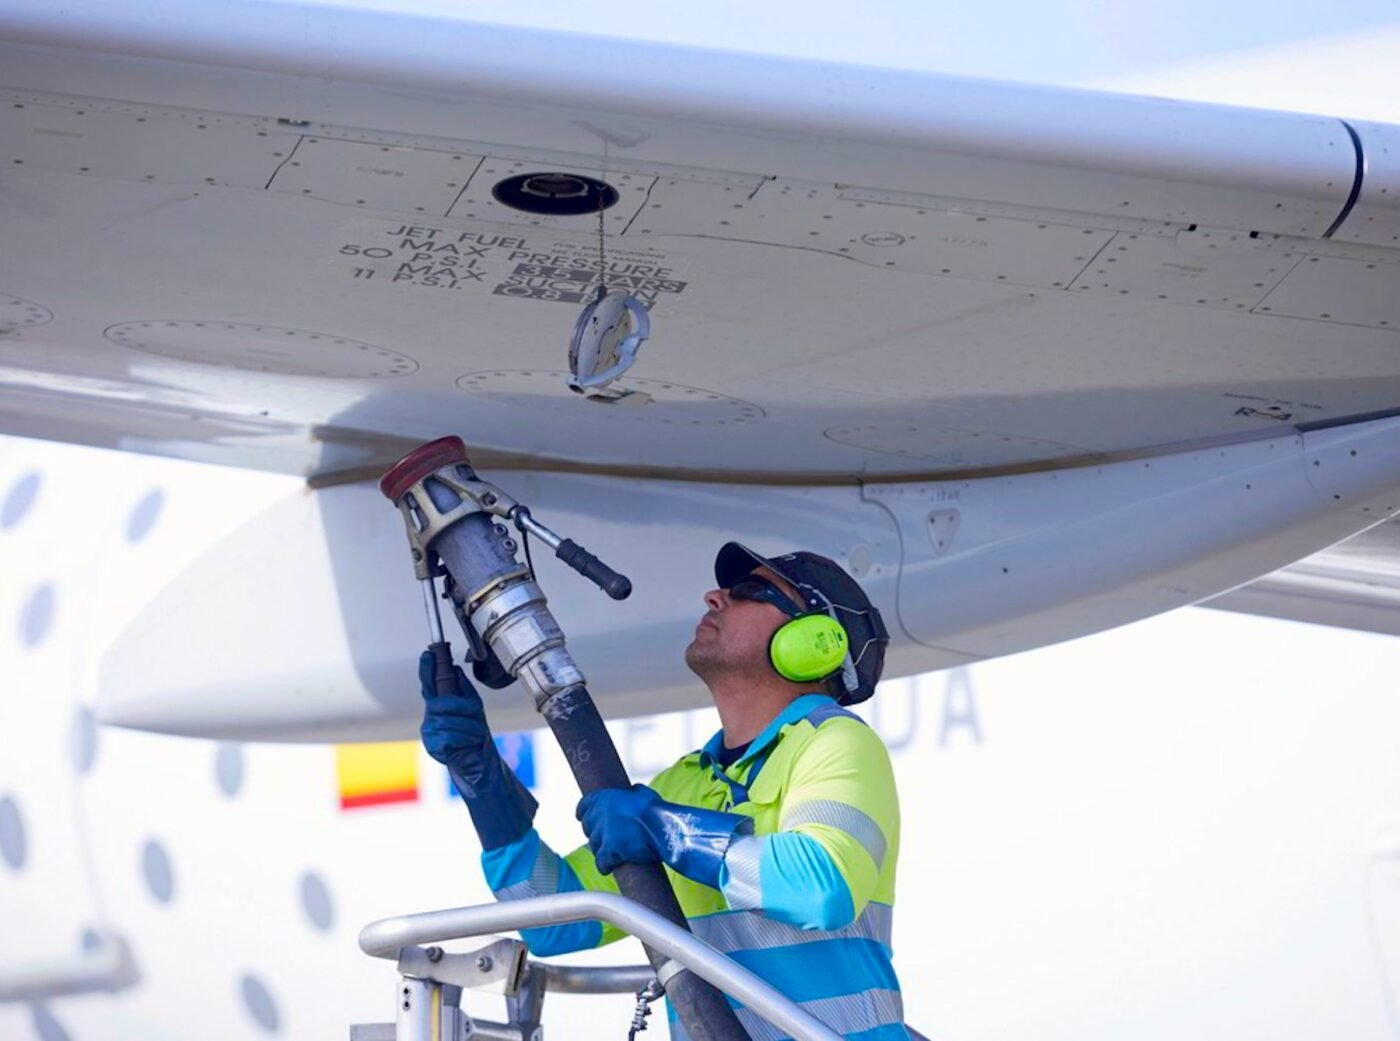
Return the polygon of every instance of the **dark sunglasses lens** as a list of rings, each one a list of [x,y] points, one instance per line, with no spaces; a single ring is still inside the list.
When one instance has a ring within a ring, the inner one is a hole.
[[[746,578],[738,581],[729,589],[729,595],[735,599],[757,601],[764,601],[768,595],[775,591],[768,583],[760,579]]]
[[[787,596],[771,582],[761,577],[749,577],[738,580],[729,590],[730,597],[735,599],[770,603],[789,615],[795,615],[798,609]]]

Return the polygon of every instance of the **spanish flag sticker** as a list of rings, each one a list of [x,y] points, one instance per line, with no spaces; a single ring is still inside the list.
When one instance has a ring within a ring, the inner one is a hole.
[[[348,809],[418,800],[418,777],[419,743],[414,741],[336,745],[336,763],[341,809]]]

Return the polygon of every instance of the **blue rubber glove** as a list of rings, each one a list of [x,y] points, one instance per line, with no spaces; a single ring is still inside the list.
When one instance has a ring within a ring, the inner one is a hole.
[[[583,827],[600,873],[609,874],[621,863],[664,863],[687,878],[718,889],[725,854],[735,837],[752,833],[753,819],[741,815],[668,803],[647,785],[637,784],[629,789],[601,789],[584,796],[575,812]]]
[[[456,787],[469,810],[484,850],[499,848],[523,838],[531,829],[538,803],[500,757],[487,722],[482,699],[460,668],[456,668],[456,694],[435,694],[433,655],[425,650],[419,661],[420,689],[425,700],[425,713],[420,732],[424,746],[433,759],[448,767]]]

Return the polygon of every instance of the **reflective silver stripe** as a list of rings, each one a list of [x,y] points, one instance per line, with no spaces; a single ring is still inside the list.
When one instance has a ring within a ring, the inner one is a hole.
[[[532,883],[528,879],[519,883],[513,884],[494,891],[496,898],[501,901],[524,899],[539,895],[535,890]]]
[[[836,997],[812,1000],[798,1003],[800,1007],[836,1031],[847,1035],[888,1025],[903,1023],[903,1009],[901,993],[896,990],[873,989]],[[748,1009],[739,1009],[736,1014],[753,1041],[779,1041],[790,1036],[780,1029],[768,1023]]]
[[[903,1022],[903,1006],[900,991],[870,990],[840,997],[813,1000],[799,1003],[800,1007],[840,1033],[847,1034]],[[736,1009],[736,1014],[752,1041],[782,1041],[790,1037],[748,1009]],[[671,1041],[691,1041],[690,1035],[678,1017],[669,1021]]]
[[[844,803],[828,800],[813,800],[795,806],[785,812],[780,826],[784,831],[806,824],[817,824],[834,828],[849,834],[870,854],[878,870],[882,868],[886,850],[886,840],[878,824],[869,816],[859,809]]]
[[[763,838],[754,836],[744,836],[730,844],[725,854],[724,863],[728,876],[723,886],[723,894],[731,908],[741,909],[755,908],[761,906],[759,863],[763,845]]]
[[[871,901],[854,922],[838,930],[808,930],[766,917],[756,911],[739,911],[692,918],[690,924],[693,934],[722,953],[746,950],[781,947],[838,939],[864,939],[876,941],[888,948],[892,946],[892,906]]]
[[[557,853],[541,845],[529,877],[539,894],[544,895],[558,893],[561,865],[561,858]]]
[[[559,883],[561,859],[558,854],[541,845],[528,877],[524,880],[494,891],[497,900],[507,901],[557,893],[559,889]]]

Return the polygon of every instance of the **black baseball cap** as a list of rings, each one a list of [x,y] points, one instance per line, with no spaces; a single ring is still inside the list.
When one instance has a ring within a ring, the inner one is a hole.
[[[854,668],[854,683],[848,670],[844,669],[833,676],[842,692],[837,701],[844,705],[858,703],[872,696],[881,675],[889,636],[880,614],[855,579],[831,559],[808,551],[797,551],[767,559],[738,542],[728,542],[719,550],[715,563],[715,579],[720,588],[727,589],[760,566],[766,566],[798,589],[804,597],[804,609],[811,612],[831,612],[847,634],[850,660]]]

